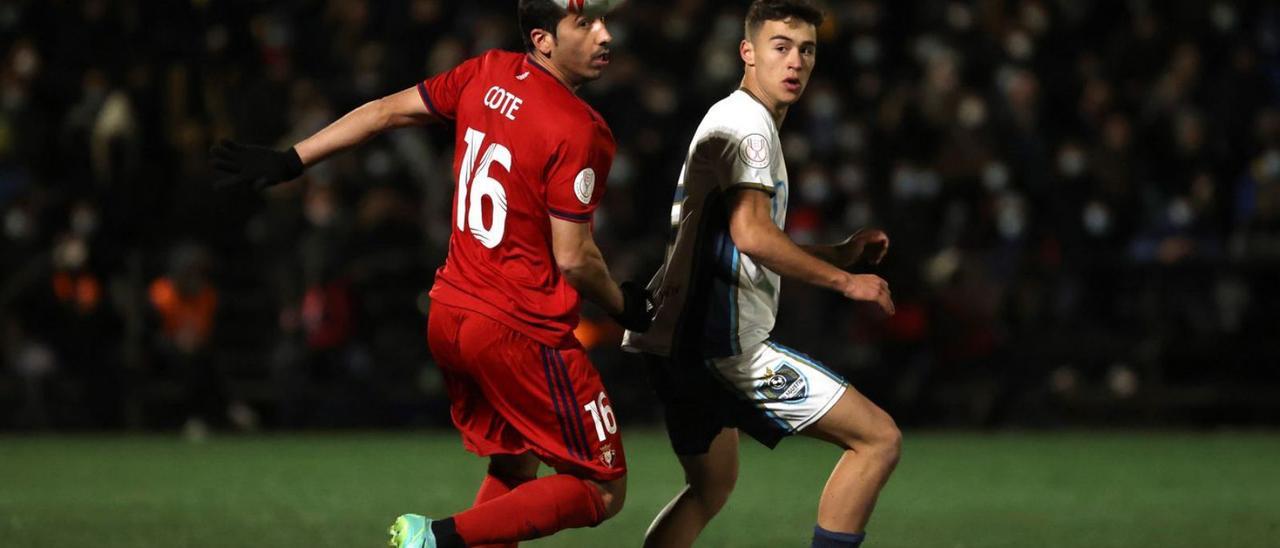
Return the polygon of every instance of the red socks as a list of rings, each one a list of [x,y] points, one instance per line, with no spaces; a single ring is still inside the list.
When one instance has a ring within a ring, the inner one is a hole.
[[[519,479],[495,476],[491,473],[486,475],[477,493],[473,506],[476,506],[493,499],[506,494],[516,487],[533,479]]]
[[[527,480],[508,478],[503,478],[487,473],[477,493],[473,506],[478,506],[483,503],[509,493],[513,488],[532,480]],[[476,546],[473,548],[514,548],[518,545],[515,543],[507,544],[493,544]]]
[[[544,477],[516,486],[505,494],[496,494],[504,484],[495,478],[487,477],[477,496],[477,505],[452,517],[458,534],[470,545],[506,544],[543,537],[564,529],[598,525],[604,518],[604,503],[596,487],[587,481],[570,475],[558,474]],[[494,495],[481,504],[480,499],[490,495]]]

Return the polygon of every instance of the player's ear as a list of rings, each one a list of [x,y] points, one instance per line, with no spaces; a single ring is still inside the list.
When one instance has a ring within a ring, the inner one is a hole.
[[[740,42],[740,56],[746,65],[754,67],[755,63],[754,56],[754,48],[752,43],[745,39]]]
[[[552,33],[540,28],[535,28],[530,32],[532,44],[536,50],[545,56],[550,57],[554,48],[556,38]]]

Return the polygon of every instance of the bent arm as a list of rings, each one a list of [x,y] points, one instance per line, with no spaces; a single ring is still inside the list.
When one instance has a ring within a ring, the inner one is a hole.
[[[423,125],[440,119],[425,106],[416,86],[369,102],[353,110],[318,132],[294,146],[304,166],[312,166],[337,153],[361,144],[376,135],[388,130],[413,125]]]
[[[895,313],[887,282],[877,276],[866,274],[851,274],[807,252],[791,240],[773,221],[770,197],[762,191],[745,189],[735,192],[730,198],[730,233],[735,245],[755,261],[784,277],[793,278],[815,286],[831,289],[852,300],[874,302],[889,316]]]
[[[771,199],[765,192],[752,189],[742,189],[734,192],[729,198],[730,215],[729,224],[731,238],[738,249],[749,256],[757,263],[784,277],[796,279],[812,285],[841,292],[847,283],[848,273],[802,248],[791,240],[773,221]]]
[[[807,253],[825,262],[838,266],[850,264],[855,261],[849,260],[849,257],[842,253],[838,245],[824,244],[808,244],[806,245],[800,245],[801,249]]]
[[[557,265],[570,285],[589,300],[601,306],[607,313],[615,315],[621,313],[624,308],[623,294],[609,272],[603,257],[592,236],[590,224],[567,221],[553,217],[550,219],[552,232],[552,250]]]

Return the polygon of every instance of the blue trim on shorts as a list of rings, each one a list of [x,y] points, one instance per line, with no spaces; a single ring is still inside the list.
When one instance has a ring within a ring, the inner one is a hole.
[[[558,370],[565,387],[566,396],[578,420],[573,420],[573,415],[569,417],[571,429],[575,432],[579,445],[582,450],[584,460],[590,460],[592,456],[585,432],[585,427],[582,422],[583,414],[577,406],[576,394],[570,377],[568,373],[567,366],[560,351],[556,348],[553,352],[559,367],[554,369]]]
[[[562,409],[562,394],[553,378],[551,367],[550,349],[545,346],[541,347],[544,375],[548,384],[548,393],[552,400],[555,414],[560,427],[564,443],[571,455],[576,458],[582,458],[579,448],[575,445],[570,435],[570,428],[568,420]]]
[[[776,350],[808,365],[812,366],[825,374],[829,377],[843,384],[847,384],[847,380],[842,376],[828,368],[816,360],[806,355],[795,350],[767,339],[764,344]]]

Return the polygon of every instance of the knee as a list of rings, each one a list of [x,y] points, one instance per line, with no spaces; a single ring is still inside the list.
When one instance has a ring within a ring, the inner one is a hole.
[[[536,479],[539,463],[536,459],[508,458],[492,458],[487,469],[488,475],[498,479],[511,488]]]
[[[902,433],[893,420],[886,416],[884,421],[877,426],[875,434],[872,438],[871,443],[872,450],[880,461],[888,468],[893,469],[901,459]]]
[[[727,502],[736,484],[736,469],[732,469],[705,476],[687,478],[689,492],[711,516],[716,514]]]
[[[618,479],[601,483],[595,483],[597,490],[600,494],[603,508],[603,514],[600,521],[607,520],[618,514],[623,508],[626,496],[626,476]]]

